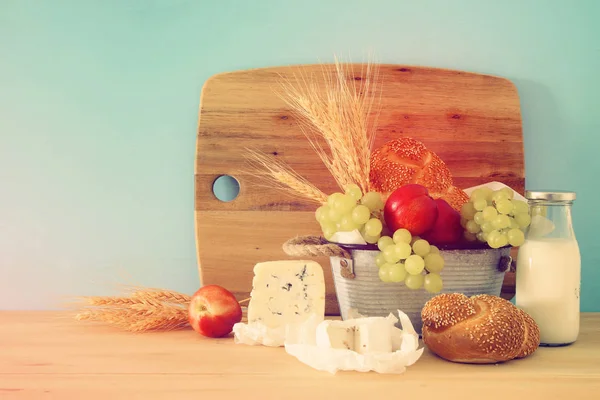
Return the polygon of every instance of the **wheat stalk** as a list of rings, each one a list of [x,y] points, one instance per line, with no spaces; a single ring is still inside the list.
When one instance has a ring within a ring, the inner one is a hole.
[[[249,175],[266,181],[268,187],[275,187],[293,196],[300,197],[319,204],[324,203],[327,199],[327,195],[318,188],[282,162],[271,156],[259,151],[250,149],[246,149],[247,153],[246,158],[251,167],[245,172]]]
[[[374,141],[379,113],[378,107],[374,116],[370,118],[376,100],[380,99],[381,94],[378,90],[379,70],[373,63],[369,62],[360,71],[360,83],[357,88],[354,79],[355,75],[351,65],[342,63],[336,58],[333,74],[325,68],[321,70],[324,89],[303,73],[296,74],[292,73],[292,79],[287,79],[281,76],[281,90],[278,94],[297,117],[299,128],[341,189],[350,184],[357,184],[365,194],[369,190],[370,156]],[[321,204],[326,201],[327,195],[306,179],[298,174],[291,168],[272,156],[262,152],[247,149],[247,159],[253,168],[245,173],[262,179],[267,187],[275,187],[289,194]]]
[[[122,329],[133,332],[140,332],[154,330],[171,330],[189,326],[187,309],[174,306],[167,306],[163,305],[159,307],[139,303],[127,308],[123,308],[113,307],[88,310],[84,310],[76,315],[74,318],[80,321],[88,321],[103,322]]]
[[[121,297],[99,296],[89,296],[83,298],[84,301],[93,306],[126,306],[138,303],[141,301],[133,298],[125,297]]]
[[[289,80],[285,80],[281,83],[282,91],[279,95],[298,117],[300,128],[341,189],[350,184],[357,184],[364,193],[369,190],[370,156],[375,136],[378,117],[378,111],[369,125],[370,115],[377,97],[378,69],[369,62],[365,71],[361,70],[360,84],[357,89],[354,79],[355,75],[351,65],[342,63],[336,57],[333,78],[323,69],[324,90],[301,72],[293,75],[295,85]]]
[[[130,296],[86,296],[80,299],[92,308],[84,307],[74,318],[80,321],[90,321],[103,322],[131,332],[140,332],[154,330],[170,330],[183,328],[189,326],[188,317],[188,308],[191,297],[185,294],[167,290],[147,288],[136,288]]]
[[[138,290],[133,293],[131,297],[138,299],[152,299],[164,302],[183,304],[187,305],[191,300],[191,296],[177,292],[161,289],[145,289],[143,290]]]

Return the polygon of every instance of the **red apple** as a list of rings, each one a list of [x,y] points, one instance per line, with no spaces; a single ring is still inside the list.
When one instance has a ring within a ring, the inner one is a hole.
[[[413,235],[420,235],[432,228],[437,218],[438,213],[436,203],[429,193],[428,189],[422,185],[414,184],[409,184],[401,187],[392,192],[386,201],[384,209],[384,218],[388,227],[393,232],[404,227]]]
[[[231,292],[221,286],[215,285],[208,285],[202,287],[193,295],[188,309],[189,315],[189,321],[194,330],[204,336],[213,338],[222,337],[229,334],[232,330],[234,324],[240,322],[242,318],[242,310],[239,303]]]
[[[420,236],[431,244],[453,244],[458,242],[462,239],[463,233],[463,228],[461,225],[461,218],[460,213],[453,208],[443,199],[440,198],[435,200],[438,211],[438,216],[432,228]]]

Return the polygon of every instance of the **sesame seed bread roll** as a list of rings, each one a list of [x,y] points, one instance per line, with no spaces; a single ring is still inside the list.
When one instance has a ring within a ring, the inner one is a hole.
[[[531,317],[508,301],[500,297],[488,295],[479,295],[468,297],[462,294],[441,294],[428,301],[422,309],[423,328],[422,333],[424,343],[433,353],[447,360],[462,363],[484,364],[502,362],[525,357],[535,352],[540,343],[539,328]]]
[[[444,161],[432,151],[428,150],[422,142],[408,137],[403,137],[389,141],[372,153],[370,160],[370,182],[371,190],[384,194],[384,198],[403,185],[414,183],[427,187],[432,198],[442,198],[458,211],[464,203],[468,201],[468,197],[464,191],[454,186],[451,173]]]

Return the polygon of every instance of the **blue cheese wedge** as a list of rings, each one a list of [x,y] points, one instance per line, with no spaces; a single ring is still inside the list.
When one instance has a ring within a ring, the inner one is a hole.
[[[323,348],[328,348],[350,350],[360,354],[383,353],[388,353],[393,351],[392,341],[394,328],[393,321],[387,318],[377,317],[372,317],[368,318],[362,318],[343,321],[336,321],[326,320],[319,324],[316,333],[316,346]]]
[[[306,321],[312,313],[322,317],[325,312],[325,286],[323,270],[320,264],[314,261],[298,260],[285,260],[257,263],[254,268],[253,288],[251,294],[251,299],[248,306],[248,324],[258,322],[270,328],[277,328]]]

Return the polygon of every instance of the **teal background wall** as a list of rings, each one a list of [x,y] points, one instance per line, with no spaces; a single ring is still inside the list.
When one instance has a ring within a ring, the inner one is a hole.
[[[203,82],[215,73],[256,67],[332,61],[334,52],[359,61],[372,50],[381,62],[413,64],[460,69],[504,76],[516,83],[521,97],[525,143],[527,188],[575,189],[579,197],[574,207],[574,221],[583,257],[582,311],[600,311],[600,257],[598,252],[600,147],[599,99],[600,43],[600,1],[514,0],[328,1],[314,0],[292,1],[102,0],[0,0],[0,309],[54,309],[68,296],[114,293],[116,281],[192,292],[198,288],[193,225],[193,171],[198,102]]]

